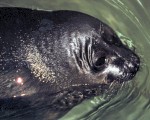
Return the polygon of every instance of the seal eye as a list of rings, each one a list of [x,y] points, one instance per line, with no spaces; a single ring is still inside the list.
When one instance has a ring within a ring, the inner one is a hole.
[[[105,62],[106,57],[100,57],[100,59],[99,57],[95,63],[95,66],[99,67],[100,66],[106,63]]]

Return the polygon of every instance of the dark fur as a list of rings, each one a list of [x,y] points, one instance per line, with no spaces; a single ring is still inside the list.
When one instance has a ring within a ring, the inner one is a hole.
[[[56,119],[61,116],[73,107],[85,99],[102,94],[104,91],[112,81],[117,81],[121,83],[132,79],[138,70],[140,62],[139,57],[124,45],[122,43],[112,29],[102,22],[95,18],[79,12],[69,11],[52,11],[54,12],[32,10],[20,8],[0,8],[0,109],[0,119],[23,120],[29,119],[36,120]],[[17,78],[19,77],[23,79],[23,85],[16,82]]]

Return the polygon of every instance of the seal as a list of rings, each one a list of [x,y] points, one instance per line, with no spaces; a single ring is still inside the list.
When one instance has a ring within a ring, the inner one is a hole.
[[[80,12],[62,10],[60,11],[41,11],[22,8],[11,8],[7,7],[5,8],[0,8],[0,109],[0,119],[13,119],[17,120],[22,119],[30,119],[34,120],[41,119],[56,119],[64,114],[68,110],[69,110],[74,106],[80,103],[85,99],[102,94],[105,87],[115,81],[122,83],[132,79],[136,74],[139,68],[140,60],[138,56],[126,46],[122,43],[114,31],[107,25],[96,18]]]

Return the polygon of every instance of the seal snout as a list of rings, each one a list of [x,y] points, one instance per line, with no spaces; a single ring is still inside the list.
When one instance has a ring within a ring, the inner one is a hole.
[[[128,58],[129,59],[122,57],[120,57],[113,59],[108,67],[109,69],[108,76],[107,80],[111,82],[111,81],[116,80],[121,82],[131,80],[136,74],[139,68],[140,62],[140,60],[138,56],[133,54]]]

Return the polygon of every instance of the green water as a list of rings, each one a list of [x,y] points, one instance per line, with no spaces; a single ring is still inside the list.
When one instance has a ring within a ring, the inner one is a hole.
[[[101,96],[85,101],[81,104],[72,109],[69,113],[64,116],[61,120],[77,120],[81,119],[90,120],[150,120],[150,78],[149,74],[150,64],[150,34],[149,36],[150,30],[150,12],[149,14],[150,9],[149,4],[150,6],[150,1],[146,0],[0,0],[0,6],[10,6],[23,7],[35,9],[56,10],[74,10],[83,12],[89,14],[98,18],[113,28],[118,34],[122,40],[128,41],[129,47],[133,48],[133,43],[136,48],[136,52],[141,58],[141,66],[140,70],[137,74],[133,81],[122,85],[121,89],[119,90],[118,94],[109,101],[109,102],[105,100],[106,96]]]

